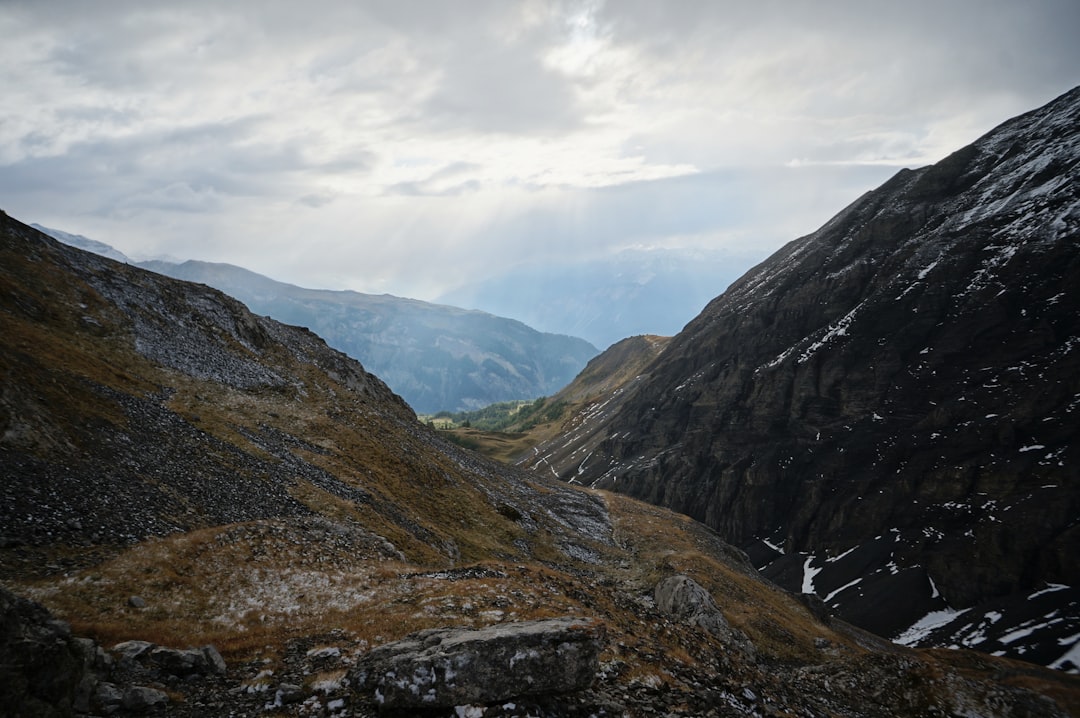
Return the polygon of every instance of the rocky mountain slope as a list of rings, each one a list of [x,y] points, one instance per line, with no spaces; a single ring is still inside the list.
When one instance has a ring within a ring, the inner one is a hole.
[[[1011,120],[935,165],[901,173],[852,204],[815,233],[791,242],[712,301],[622,395],[618,406],[583,419],[539,449],[528,464],[570,480],[627,493],[696,517],[750,552],[755,564],[791,590],[815,593],[837,614],[887,636],[936,645],[964,645],[1078,671],[1080,662],[1080,240],[1080,88],[1031,113]]]
[[[1080,709],[1080,682],[1061,673],[963,651],[926,652],[897,646],[816,612],[762,578],[742,555],[696,521],[624,497],[579,488],[489,462],[441,441],[379,379],[308,331],[259,317],[216,290],[171,279],[66,247],[0,213],[0,528],[0,715],[299,715],[560,716],[735,715],[864,716],[977,714],[1063,716]]]
[[[402,396],[414,410],[422,413],[475,409],[494,402],[550,395],[567,384],[598,350],[580,338],[539,332],[518,321],[481,312],[386,295],[371,295],[354,292],[307,289],[276,281],[232,265],[190,261],[178,264],[154,260],[139,265],[166,275],[215,287],[245,303],[251,310],[289,324],[308,327],[335,348],[360,361]]]

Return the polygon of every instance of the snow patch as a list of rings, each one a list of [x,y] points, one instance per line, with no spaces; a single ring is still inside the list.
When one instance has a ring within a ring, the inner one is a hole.
[[[938,265],[940,260],[936,260],[919,271],[917,275],[918,280],[923,280],[929,273],[932,270]]]
[[[801,591],[805,594],[815,594],[816,592],[813,584],[813,580],[816,575],[821,572],[822,568],[816,568],[811,565],[815,558],[813,555],[807,557],[803,567],[804,572]]]
[[[826,603],[830,602],[833,598],[847,589],[859,584],[862,580],[861,576],[834,590],[824,597],[822,600]]]
[[[1077,641],[1066,653],[1049,665],[1050,668],[1064,671],[1073,674],[1080,674],[1080,641]]]
[[[936,629],[949,623],[971,609],[963,609],[959,610],[948,608],[932,611],[894,638],[893,642],[906,646],[912,646],[916,645]]]
[[[1071,587],[1064,584],[1052,584],[1047,584],[1047,587],[1033,593],[1028,596],[1028,600],[1031,600],[1039,596],[1049,593],[1065,590]]]

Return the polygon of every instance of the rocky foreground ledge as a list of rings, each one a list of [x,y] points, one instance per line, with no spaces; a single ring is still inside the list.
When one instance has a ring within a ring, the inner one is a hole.
[[[149,714],[164,711],[178,715],[208,715],[240,711],[270,712],[294,703],[308,703],[315,713],[326,709],[332,714],[350,703],[356,715],[378,712],[405,715],[416,709],[440,709],[562,695],[587,689],[596,678],[606,629],[600,621],[573,617],[506,623],[479,629],[428,629],[378,647],[362,656],[352,671],[323,687],[342,695],[323,706],[308,688],[286,682],[274,685],[271,669],[260,674],[265,680],[228,685],[224,660],[213,646],[181,649],[161,647],[146,641],[126,641],[106,650],[90,639],[74,637],[68,624],[54,619],[44,607],[0,588],[0,716],[100,716]],[[305,654],[314,669],[334,652],[313,650]]]
[[[146,641],[126,641],[107,651],[90,639],[73,636],[69,625],[56,619],[41,605],[14,595],[0,587],[0,716],[36,717],[82,715],[144,714],[166,707],[172,701],[167,685],[226,676],[226,664],[214,646],[184,649],[165,648]]]

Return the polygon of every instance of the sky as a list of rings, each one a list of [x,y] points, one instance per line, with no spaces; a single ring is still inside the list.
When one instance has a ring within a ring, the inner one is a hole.
[[[1080,82],[1080,2],[1073,0],[796,1],[636,0],[565,2],[497,0],[238,1],[0,0],[0,206],[13,217],[101,240],[132,256],[229,262],[301,286],[383,293],[431,300],[467,283],[517,270],[596,260],[628,251],[713,252],[749,267],[791,239],[808,233],[899,169],[934,163],[1012,116],[1042,105]]]

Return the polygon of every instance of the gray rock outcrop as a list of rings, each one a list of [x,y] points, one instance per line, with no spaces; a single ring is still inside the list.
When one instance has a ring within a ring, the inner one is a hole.
[[[226,665],[220,654],[214,646],[208,645],[198,648],[177,649],[159,646],[149,642],[137,640],[131,640],[114,645],[112,651],[118,656],[121,666],[129,668],[138,665],[161,674],[178,678],[186,678],[190,676],[223,676],[226,672]]]
[[[546,620],[499,624],[481,629],[438,629],[423,631],[371,651],[352,674],[352,684],[364,699],[386,708],[444,707],[467,704],[481,704],[521,697],[567,693],[584,689],[591,685],[599,667],[599,656],[605,632],[603,623],[573,616]]]
[[[691,625],[696,626],[715,636],[727,645],[738,649],[750,656],[754,654],[753,645],[745,635],[730,625],[708,591],[690,577],[683,575],[675,575],[661,581],[654,589],[654,599],[659,610]]]
[[[122,704],[125,709],[134,713],[144,713],[161,708],[168,705],[169,701],[168,695],[164,692],[154,688],[142,686],[130,686],[123,692]]]

